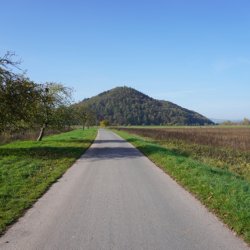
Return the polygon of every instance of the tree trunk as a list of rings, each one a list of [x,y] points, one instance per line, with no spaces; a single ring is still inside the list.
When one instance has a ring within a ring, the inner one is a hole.
[[[38,135],[37,141],[41,141],[44,135],[45,127],[47,126],[43,125],[40,130],[39,137]]]

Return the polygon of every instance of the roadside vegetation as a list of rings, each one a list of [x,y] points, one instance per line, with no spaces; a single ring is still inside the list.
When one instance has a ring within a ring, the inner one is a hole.
[[[11,52],[7,52],[4,56],[0,57],[0,234],[7,228],[5,227],[14,221],[44,193],[46,189],[62,175],[72,164],[90,145],[95,138],[97,129],[84,129],[97,124],[94,113],[84,107],[76,107],[72,105],[71,92],[73,91],[60,83],[51,82],[37,83],[28,78],[25,72],[20,69],[20,61],[15,61],[16,55]],[[79,124],[82,129],[73,130]],[[71,132],[64,133],[66,130]]]
[[[152,139],[154,142],[164,146],[176,152],[193,158],[203,162],[203,163],[207,163],[222,169],[226,169],[250,181],[250,127],[220,127],[187,127],[149,128],[145,127],[141,128],[119,128],[125,131]]]
[[[45,137],[43,141],[18,141],[0,146],[0,229],[0,233],[3,233],[7,226],[13,222],[24,213],[25,209],[31,206],[48,188],[54,182],[79,158],[90,145],[95,138],[97,133],[97,129],[93,128],[83,130],[80,129],[56,135]]]
[[[0,57],[0,144],[15,140],[15,138],[27,138],[31,133],[36,134],[36,140],[41,141],[48,130],[57,132],[60,131],[70,130],[71,126],[80,124],[84,127],[96,124],[95,117],[89,110],[75,107],[71,105],[71,94],[72,90],[60,83],[51,82],[37,83],[29,79],[24,72],[19,68],[20,62],[15,60],[15,53],[8,52],[2,57]]]
[[[116,132],[134,145],[160,167],[170,175],[178,182],[197,197],[204,204],[212,211],[216,213],[228,226],[250,243],[250,157],[250,146],[249,144],[250,128],[234,128],[228,129],[222,128],[218,129],[210,128],[179,128],[149,129],[145,128],[119,128]]]

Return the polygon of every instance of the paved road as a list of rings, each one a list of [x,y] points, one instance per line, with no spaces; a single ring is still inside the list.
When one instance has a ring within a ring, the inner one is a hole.
[[[83,157],[76,162],[57,183],[53,185],[47,193],[0,239],[0,249],[35,250],[79,250],[118,249],[126,250],[130,249],[137,250],[143,249],[154,250],[162,249],[167,250],[212,250],[223,249],[227,250],[250,249],[224,226],[195,199],[145,157],[129,144],[113,133],[105,130],[100,130],[96,141]]]

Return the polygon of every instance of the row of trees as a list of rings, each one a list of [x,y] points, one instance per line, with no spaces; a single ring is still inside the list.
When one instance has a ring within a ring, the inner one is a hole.
[[[250,125],[250,120],[248,118],[244,118],[242,121],[234,122],[229,120],[222,123],[222,125],[231,126],[235,126],[239,125],[248,126]]]
[[[71,89],[70,89],[59,83],[48,82],[43,84],[36,83],[28,78],[24,72],[19,69],[19,62],[13,60],[14,54],[9,52],[2,57],[0,57],[0,133],[13,133],[19,131],[23,131],[27,129],[38,129],[39,127],[40,132],[37,140],[42,140],[45,129],[49,127],[59,129],[80,124],[84,127],[95,124],[95,115],[83,107],[79,108],[73,107],[71,104]]]

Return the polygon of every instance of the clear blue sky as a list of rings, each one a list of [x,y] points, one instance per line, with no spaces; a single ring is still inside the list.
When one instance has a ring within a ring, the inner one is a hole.
[[[14,51],[23,61],[22,68],[27,69],[27,75],[33,80],[38,82],[53,81],[60,82],[75,89],[74,95],[75,101],[92,96],[114,87],[126,85],[137,89],[155,98],[168,100],[190,109],[197,111],[211,118],[233,119],[250,118],[250,0],[167,0],[163,1],[151,0],[101,1],[91,0],[9,0],[1,2],[1,26],[0,55],[9,50]]]

